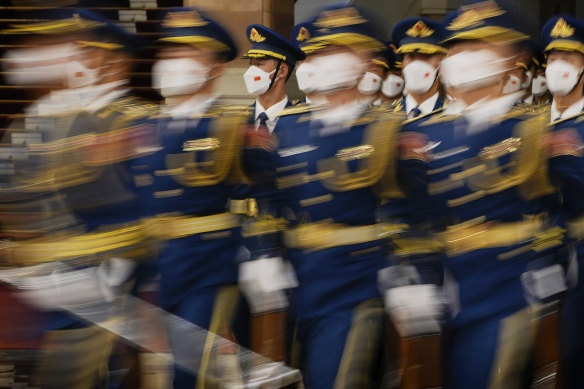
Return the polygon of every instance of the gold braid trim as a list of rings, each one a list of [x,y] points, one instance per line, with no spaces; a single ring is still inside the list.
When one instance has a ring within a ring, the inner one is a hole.
[[[532,112],[514,128],[514,138],[510,138],[495,145],[484,148],[480,155],[463,162],[464,172],[474,171],[478,173],[470,175],[467,179],[468,185],[477,192],[485,194],[497,193],[518,185],[521,194],[527,201],[553,192],[554,190],[548,179],[547,165],[541,144],[541,140],[548,127],[545,117],[537,112]],[[512,162],[508,165],[510,168],[508,173],[502,172],[502,167],[498,165],[498,156],[505,153],[513,153]]]
[[[240,161],[241,142],[239,130],[247,117],[244,113],[236,112],[229,114],[222,113],[210,123],[210,137],[217,139],[217,147],[210,150],[200,151],[192,151],[167,155],[166,160],[167,171],[176,181],[185,186],[190,187],[215,185],[229,178],[242,177],[243,171]],[[196,152],[205,152],[206,159],[202,162],[196,162]],[[230,172],[234,173],[229,176]]]
[[[402,115],[390,114],[384,111],[366,128],[363,145],[369,145],[371,152],[359,160],[359,169],[355,172],[351,173],[346,163],[340,155],[318,161],[318,172],[329,178],[322,178],[322,184],[331,191],[340,192],[353,190],[368,187],[377,183],[383,178],[390,181],[396,173],[387,174],[395,169],[395,137],[403,120]],[[384,182],[384,186],[388,189],[394,182]],[[333,172],[329,175],[325,175],[324,172]]]

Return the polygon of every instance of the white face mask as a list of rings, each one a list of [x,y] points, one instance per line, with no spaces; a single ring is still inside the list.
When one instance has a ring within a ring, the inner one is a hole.
[[[100,81],[99,68],[91,69],[86,67],[85,65],[78,61],[72,61],[67,64],[67,71],[66,84],[69,89],[74,89],[96,84]]]
[[[3,67],[6,72],[5,77],[7,83],[14,85],[41,85],[58,83],[62,83],[66,80],[67,74],[67,63],[71,61],[78,52],[77,48],[74,44],[66,43],[65,44],[53,45],[42,47],[11,50],[6,51],[4,55]]]
[[[270,76],[275,73],[275,69],[269,73],[254,65],[251,65],[248,69],[243,75],[247,90],[249,94],[256,95],[262,95],[267,92],[270,86],[271,82]]]
[[[152,69],[152,84],[153,88],[158,90],[163,97],[168,97],[186,95],[196,93],[210,78],[208,75],[210,69],[200,62],[193,59],[183,58],[171,59],[160,60],[156,62]]]
[[[506,64],[509,58],[502,58],[496,53],[487,49],[473,51],[467,50],[451,56],[444,59],[441,64],[441,78],[446,86],[456,88],[460,90],[471,90],[501,82],[502,74],[507,71]]]
[[[427,92],[433,85],[436,78],[437,69],[425,61],[420,60],[416,60],[407,64],[402,71],[404,77],[406,88],[409,92],[416,94],[422,94]]]
[[[572,91],[580,80],[580,78],[583,68],[579,69],[570,63],[563,60],[556,60],[548,64],[545,74],[547,82],[547,86],[549,90],[553,95],[564,96]]]
[[[546,93],[548,89],[547,87],[547,83],[545,75],[539,75],[533,79],[532,88],[532,94],[537,97],[541,96]]]
[[[521,89],[525,89],[524,90],[528,89],[531,85],[533,78],[533,74],[531,71],[527,71],[525,72],[526,80],[521,85]]]
[[[370,72],[366,72],[363,76],[361,80],[358,85],[358,89],[362,94],[367,95],[372,95],[378,92],[381,86],[382,81],[381,77],[375,74]]]
[[[298,86],[301,91],[305,93],[310,93],[314,91],[316,87],[317,75],[317,69],[312,63],[306,62],[301,63],[296,70],[296,75]]]
[[[331,54],[313,58],[310,62],[317,68],[318,76],[317,87],[314,91],[326,93],[337,90],[354,88],[361,77],[365,70],[367,64],[357,56],[348,52]]]
[[[403,91],[404,85],[404,80],[400,77],[394,74],[389,74],[385,79],[382,86],[381,91],[384,95],[390,98],[396,97],[398,95]]]
[[[520,78],[514,75],[510,75],[508,80],[504,86],[502,90],[503,94],[509,94],[517,92],[521,90],[521,83]]]

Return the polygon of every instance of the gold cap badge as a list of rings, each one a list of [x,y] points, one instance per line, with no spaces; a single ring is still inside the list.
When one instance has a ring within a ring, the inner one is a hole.
[[[406,31],[406,35],[410,36],[411,37],[420,37],[422,38],[430,36],[434,33],[434,30],[430,29],[424,22],[420,20],[409,29]]]
[[[550,33],[550,37],[556,38],[560,37],[563,38],[572,36],[574,33],[575,29],[568,24],[563,18],[558,19],[558,20],[553,28]]]
[[[323,28],[333,28],[346,26],[365,23],[368,22],[359,13],[354,7],[346,8],[335,10],[326,11],[322,12],[318,19],[314,24],[315,26]]]
[[[261,35],[255,28],[252,28],[250,32],[250,34],[249,39],[253,42],[262,42],[266,40],[266,38]]]
[[[168,28],[199,27],[208,24],[197,11],[192,10],[190,11],[184,11],[170,12],[166,15],[165,19],[162,24],[163,27]]]
[[[459,30],[465,28],[478,26],[484,23],[484,19],[486,19],[502,15],[506,12],[498,6],[494,0],[490,0],[467,6],[461,7],[461,12],[450,24],[447,28],[449,30]]]
[[[304,27],[301,27],[296,38],[297,41],[299,42],[303,42],[311,38],[309,31]]]

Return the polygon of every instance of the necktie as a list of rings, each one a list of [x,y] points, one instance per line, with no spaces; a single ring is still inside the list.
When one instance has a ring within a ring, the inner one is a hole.
[[[421,112],[421,111],[418,107],[414,107],[416,108],[413,108],[410,112],[412,116],[412,118],[416,118],[416,117],[420,116]]]
[[[267,127],[268,116],[267,115],[265,112],[261,112],[258,116],[259,122],[259,126],[262,126]]]

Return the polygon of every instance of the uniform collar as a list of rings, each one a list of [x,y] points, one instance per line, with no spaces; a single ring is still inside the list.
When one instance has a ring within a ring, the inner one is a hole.
[[[126,79],[120,81],[116,81],[101,85],[100,84],[101,93],[99,93],[85,105],[85,109],[91,112],[94,112],[120,97],[129,92],[129,88],[119,88],[127,83]]]
[[[52,91],[51,92],[43,96],[24,109],[27,114],[38,115],[58,115],[78,110],[82,107],[82,103],[78,90],[68,89],[64,89],[60,90]]]
[[[550,119],[552,122],[556,120],[570,117],[576,115],[580,113],[584,110],[584,99],[580,99],[569,107],[562,113],[558,111],[555,99],[551,103],[551,114]]]
[[[286,106],[288,102],[288,98],[286,95],[281,101],[273,105],[267,109],[263,107],[258,99],[256,99],[255,104],[255,115],[254,119],[257,120],[259,115],[264,111],[268,117],[268,121],[273,121],[277,119],[278,115]]]
[[[532,94],[527,97],[528,98],[523,99],[523,102],[527,104],[532,104],[534,100],[534,96]]]
[[[490,125],[494,123],[493,118],[498,118],[507,112],[513,105],[519,101],[524,92],[522,91],[516,92],[493,99],[485,98],[478,101],[464,108],[463,113],[464,116],[468,122],[467,134],[481,132],[487,129]]]
[[[163,112],[170,115],[174,118],[185,118],[190,116],[194,116],[202,114],[208,110],[208,109],[219,96],[220,95],[195,95],[190,99],[176,106],[167,106],[163,107]]]
[[[331,107],[320,112],[313,118],[320,120],[325,127],[339,125],[352,121],[358,118],[367,107],[367,105],[356,99],[351,102],[338,106]]]
[[[421,112],[422,115],[428,114],[434,110],[439,97],[439,93],[437,92],[429,98],[422,103],[418,104],[416,100],[409,93],[405,98],[405,110],[408,115],[411,110],[417,107]]]
[[[451,100],[447,103],[445,108],[443,112],[445,116],[446,115],[457,115],[463,112],[466,107],[465,102],[460,99],[454,99],[456,100]]]

